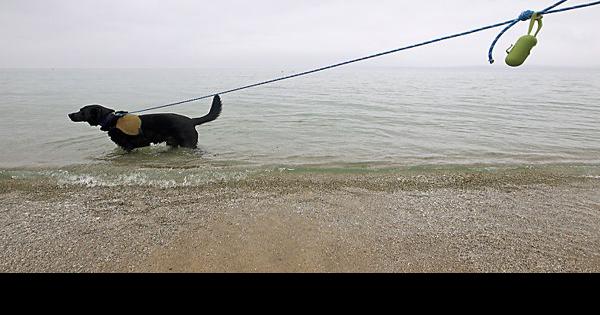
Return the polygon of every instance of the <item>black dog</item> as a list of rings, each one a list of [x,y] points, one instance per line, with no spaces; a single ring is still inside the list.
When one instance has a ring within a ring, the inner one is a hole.
[[[87,122],[92,126],[101,126],[101,130],[107,131],[112,141],[127,151],[137,148],[165,142],[170,146],[174,147],[197,148],[198,134],[195,127],[214,120],[219,117],[222,107],[220,98],[217,94],[213,99],[212,105],[208,114],[199,118],[191,118],[176,114],[152,114],[136,116],[120,112],[97,105],[89,105],[81,108],[79,112],[68,114],[69,118],[75,122]]]

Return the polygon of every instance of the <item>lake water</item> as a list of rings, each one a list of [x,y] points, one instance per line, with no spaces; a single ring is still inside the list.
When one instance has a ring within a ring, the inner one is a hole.
[[[132,111],[200,96],[293,73],[289,71],[258,69],[54,69],[0,69],[0,147],[0,168],[5,176],[24,176],[32,172],[81,181],[102,182],[103,177],[134,183],[156,180],[182,181],[180,173],[197,174],[198,178],[219,178],[232,172],[238,174],[259,169],[335,168],[342,169],[464,166],[483,165],[488,167],[546,165],[572,166],[583,165],[596,166],[600,164],[600,69],[539,68],[527,67],[515,69],[499,66],[475,68],[366,68],[351,66],[222,96],[224,110],[218,120],[199,127],[199,150],[171,150],[164,145],[137,150],[129,154],[116,147],[99,128],[71,122],[66,115],[88,104],[98,104],[118,110]],[[209,111],[210,99],[153,112],[174,112],[193,117],[202,116]]]

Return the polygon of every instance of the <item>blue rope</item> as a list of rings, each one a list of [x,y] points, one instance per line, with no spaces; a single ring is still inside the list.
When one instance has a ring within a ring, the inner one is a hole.
[[[138,113],[197,101],[213,97],[219,95],[230,93],[263,85],[289,79],[314,73],[374,58],[434,43],[454,38],[463,36],[509,24],[495,39],[489,52],[490,63],[493,63],[492,52],[495,45],[499,39],[508,29],[516,24],[520,21],[526,21],[532,17],[535,11],[525,11],[516,19],[507,21],[448,36],[388,51],[360,58],[347,61],[324,67],[278,78],[249,85],[216,93],[182,101],[168,104],[131,112],[132,113]],[[561,9],[551,10],[568,0],[563,0],[537,13],[548,14],[562,12],[592,6],[599,5],[600,1],[591,2],[589,3]]]

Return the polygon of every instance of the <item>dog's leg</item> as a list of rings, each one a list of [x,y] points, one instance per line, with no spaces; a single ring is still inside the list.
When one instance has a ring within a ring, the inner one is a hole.
[[[198,134],[194,127],[193,129],[188,130],[184,135],[180,136],[177,142],[178,142],[179,146],[186,148],[195,149],[197,148],[198,136]]]
[[[178,148],[179,146],[179,144],[175,141],[167,140],[167,145],[174,149]]]
[[[178,146],[180,146],[184,148],[196,149],[197,147],[197,142],[198,141],[194,142],[190,140],[185,140],[183,141],[178,143]]]
[[[130,152],[137,147],[132,141],[128,141],[128,136],[124,135],[122,132],[117,129],[111,129],[108,133],[109,136],[113,142],[123,149],[128,152]]]

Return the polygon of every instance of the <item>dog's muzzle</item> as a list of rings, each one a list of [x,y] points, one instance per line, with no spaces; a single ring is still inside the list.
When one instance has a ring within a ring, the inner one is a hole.
[[[79,122],[82,121],[81,117],[79,116],[82,116],[78,113],[72,113],[68,114],[68,116],[69,117],[71,121],[75,122]]]

